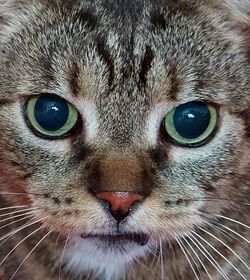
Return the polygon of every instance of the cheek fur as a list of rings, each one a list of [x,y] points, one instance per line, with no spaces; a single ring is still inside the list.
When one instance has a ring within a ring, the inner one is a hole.
[[[27,181],[31,174],[26,172],[20,168],[19,164],[18,163],[14,161],[2,160],[0,158],[0,168],[1,172],[0,177],[1,182],[0,187],[0,194],[2,194],[4,198],[5,197],[7,201],[9,201],[14,205],[24,205],[28,206],[31,205],[31,199],[30,199],[28,194],[27,193],[27,185],[28,185]]]

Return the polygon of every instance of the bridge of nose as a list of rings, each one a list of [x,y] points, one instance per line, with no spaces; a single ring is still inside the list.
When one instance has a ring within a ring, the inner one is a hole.
[[[118,157],[108,157],[99,161],[95,168],[91,181],[91,189],[95,194],[103,192],[121,192],[136,193],[143,194],[145,197],[150,191],[151,185],[150,181],[151,179],[148,171],[143,167],[144,163],[139,161],[136,157],[126,156]],[[121,201],[122,197],[118,200]],[[95,176],[96,173],[99,176]]]

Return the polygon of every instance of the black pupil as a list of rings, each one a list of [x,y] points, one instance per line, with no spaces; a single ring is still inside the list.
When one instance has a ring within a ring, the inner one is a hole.
[[[206,130],[210,122],[210,118],[211,118],[209,109],[207,105],[201,102],[189,102],[179,106],[176,108],[174,114],[173,119],[176,131],[183,137],[190,139],[194,139],[198,137],[203,134]]]
[[[34,112],[36,120],[43,129],[50,131],[55,131],[61,128],[67,122],[69,114],[69,110],[67,102],[63,99],[59,97],[55,96],[42,96],[37,99],[34,110],[36,111]]]

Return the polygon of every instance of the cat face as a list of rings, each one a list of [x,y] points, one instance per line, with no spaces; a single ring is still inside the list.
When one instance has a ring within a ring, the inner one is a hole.
[[[48,3],[40,1],[32,5],[26,4],[12,16],[20,24],[5,26],[2,31],[0,83],[0,149],[1,191],[22,195],[4,195],[5,200],[12,205],[29,205],[36,208],[33,214],[36,219],[41,221],[43,229],[62,236],[67,242],[64,255],[67,269],[80,272],[87,269],[95,270],[96,266],[110,274],[116,274],[138,257],[146,258],[159,244],[172,242],[204,225],[210,219],[215,219],[222,213],[249,196],[249,187],[242,183],[249,171],[249,67],[240,42],[240,36],[223,24],[214,9],[213,17],[204,11],[211,6],[194,5],[155,2],[144,4],[139,1],[132,1],[126,8],[122,3],[85,1],[70,3]],[[107,266],[111,261],[116,265],[107,272]]]

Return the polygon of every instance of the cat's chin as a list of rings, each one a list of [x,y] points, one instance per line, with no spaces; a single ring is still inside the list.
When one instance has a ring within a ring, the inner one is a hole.
[[[144,234],[125,234],[123,235],[111,235],[107,236],[101,235],[90,235],[72,236],[69,238],[65,253],[66,269],[72,273],[79,276],[92,271],[95,274],[104,276],[104,279],[116,279],[125,270],[127,266],[139,259],[145,259],[151,248],[156,245]]]

